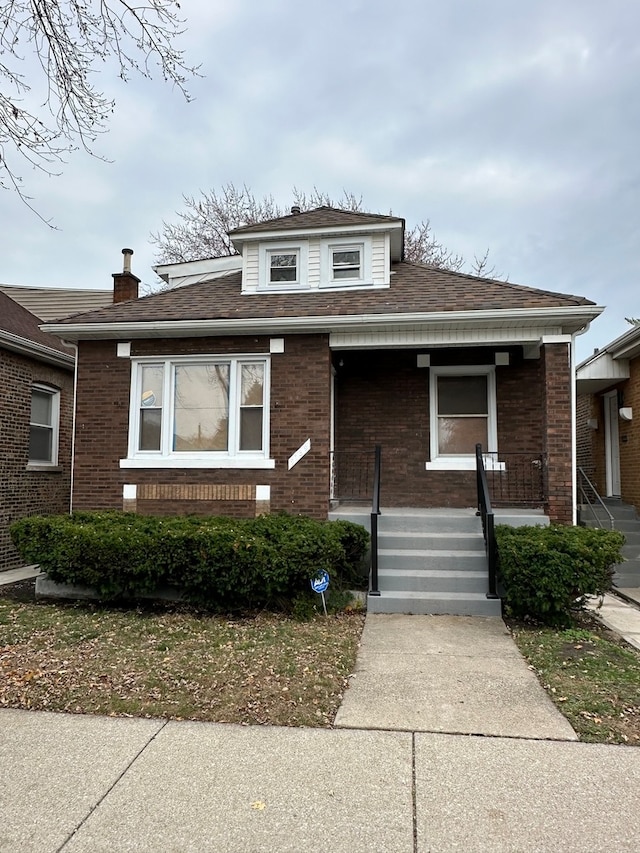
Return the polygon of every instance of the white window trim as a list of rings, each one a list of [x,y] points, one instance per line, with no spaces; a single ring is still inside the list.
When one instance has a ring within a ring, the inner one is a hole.
[[[234,353],[225,355],[215,354],[199,354],[175,356],[168,355],[137,357],[131,359],[131,369],[128,452],[127,458],[120,460],[120,468],[187,468],[266,469],[275,467],[275,460],[269,458],[270,358],[263,353],[257,354]],[[171,422],[174,401],[173,378],[175,365],[231,363],[229,408],[230,418],[230,451],[172,451],[171,446]],[[262,451],[243,451],[238,449],[240,422],[239,416],[240,406],[238,401],[241,364],[250,362],[261,362],[264,366],[264,386]],[[140,421],[141,365],[164,364],[163,407],[160,450],[138,450]]]
[[[442,366],[430,368],[429,406],[430,410],[430,460],[425,463],[426,470],[474,470],[476,466],[475,453],[456,455],[439,455],[438,447],[437,380],[439,376],[456,376],[483,375],[487,377],[487,402],[488,412],[487,425],[488,447],[484,449],[489,453],[497,453],[497,407],[495,365],[474,365],[472,366]],[[496,462],[494,456],[488,454],[484,459],[486,467],[492,470],[504,470],[504,463]]]
[[[292,290],[307,289],[309,285],[308,278],[308,256],[309,252],[308,241],[271,244],[267,243],[261,244],[259,248],[259,289],[271,292],[288,292]],[[293,254],[297,254],[297,280],[293,282],[271,282],[270,277],[271,266],[270,261],[271,256],[275,254]]]
[[[348,237],[322,241],[321,250],[320,287],[338,290],[344,288],[361,287],[365,285],[370,288],[373,284],[372,275],[372,239],[369,235],[355,239]],[[360,275],[356,278],[333,278],[333,251],[359,249],[361,258]]]
[[[51,424],[34,424],[29,417],[29,428],[36,426],[50,428],[52,432],[51,455],[51,460],[44,460],[28,459],[28,468],[32,469],[39,468],[52,468],[58,466],[59,446],[60,408],[60,390],[41,383],[33,383],[31,387],[31,391],[38,391],[48,394],[51,398]]]

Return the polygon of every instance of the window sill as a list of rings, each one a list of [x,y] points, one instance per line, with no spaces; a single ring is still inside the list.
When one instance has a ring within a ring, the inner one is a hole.
[[[474,456],[468,457],[446,458],[442,457],[425,463],[425,470],[450,470],[470,471],[476,469],[476,461]],[[485,469],[488,471],[505,471],[506,467],[504,462],[495,462],[490,459],[485,458]]]
[[[120,460],[120,469],[190,469],[194,468],[205,469],[275,469],[275,460],[266,458],[228,457],[216,459],[195,456],[191,456],[187,458],[162,457],[127,458]]]
[[[43,463],[28,463],[25,470],[29,472],[50,473],[62,473],[63,469],[62,466]]]

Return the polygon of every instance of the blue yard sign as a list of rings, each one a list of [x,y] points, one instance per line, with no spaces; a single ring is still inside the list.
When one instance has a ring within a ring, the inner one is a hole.
[[[311,578],[310,582],[312,590],[321,595],[324,613],[325,617],[327,614],[326,603],[324,594],[328,587],[330,578],[328,572],[323,570],[318,573],[315,577]]]

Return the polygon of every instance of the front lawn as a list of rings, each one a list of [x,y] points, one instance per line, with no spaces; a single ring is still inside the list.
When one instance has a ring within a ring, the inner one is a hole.
[[[302,726],[331,726],[354,665],[364,620],[363,613],[347,613],[300,623],[284,616],[264,613],[242,618],[226,618],[176,609],[153,611],[33,602],[32,582],[0,588],[0,706],[7,707],[99,714],[156,717],[238,723]]]
[[[578,627],[563,630],[519,624],[511,624],[512,635],[521,651],[560,711],[566,716],[582,741],[604,743],[619,743],[640,746],[640,653],[605,628],[589,613],[578,616]]]

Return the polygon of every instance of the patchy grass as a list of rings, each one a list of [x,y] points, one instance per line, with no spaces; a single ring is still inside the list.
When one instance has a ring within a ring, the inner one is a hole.
[[[566,716],[583,742],[614,743],[640,746],[640,652],[629,646],[588,614],[581,617],[579,626],[565,630],[511,624],[514,639],[559,710]]]
[[[0,707],[241,723],[298,726],[331,726],[354,664],[365,616],[355,613],[316,618],[308,622],[297,622],[284,616],[262,613],[251,617],[226,618],[183,611],[148,611],[34,602],[22,584],[13,591],[0,587]]]

